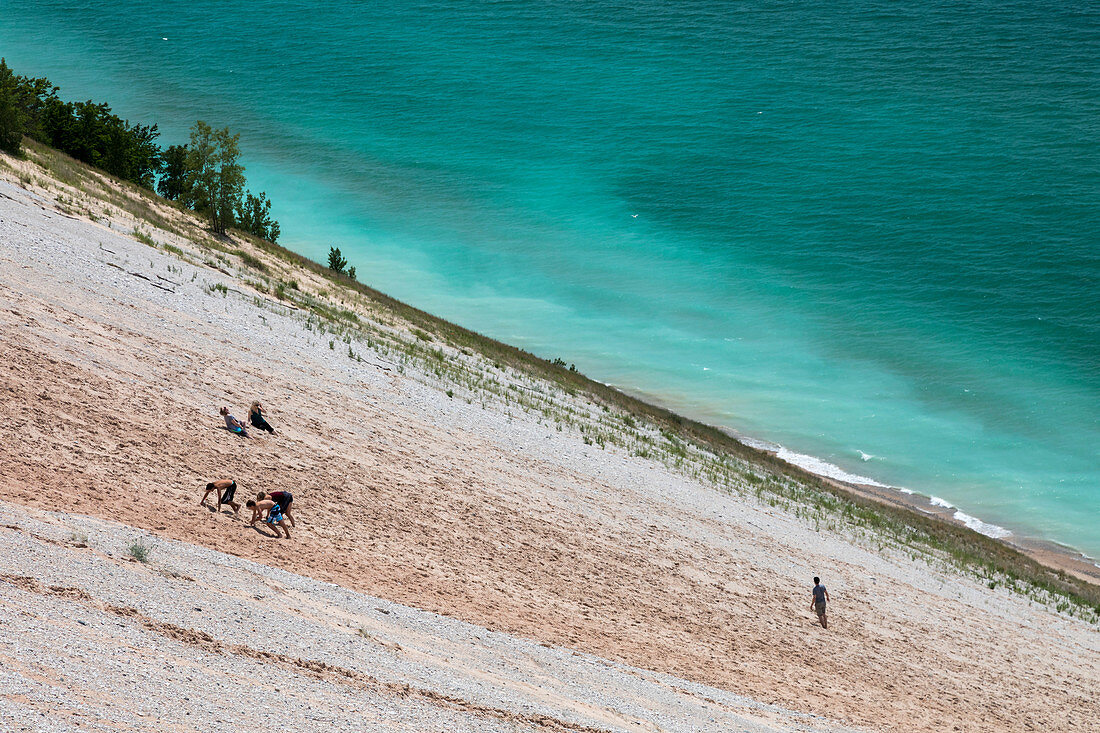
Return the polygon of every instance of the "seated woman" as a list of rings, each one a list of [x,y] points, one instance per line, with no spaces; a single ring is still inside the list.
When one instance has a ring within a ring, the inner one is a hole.
[[[274,429],[265,419],[262,414],[262,406],[258,401],[254,401],[251,406],[249,416],[251,424],[259,429],[267,431],[271,434],[275,433]]]
[[[230,414],[227,407],[222,407],[219,412],[223,417],[225,421],[227,429],[231,432],[246,437],[250,437],[247,432],[246,426],[240,421]]]

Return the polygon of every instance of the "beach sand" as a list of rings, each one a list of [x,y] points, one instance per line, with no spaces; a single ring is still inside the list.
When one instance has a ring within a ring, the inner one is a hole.
[[[679,677],[867,730],[964,731],[1087,730],[1100,727],[1100,637],[1095,626],[850,530],[833,530],[768,505],[748,492],[725,493],[653,461],[584,443],[581,436],[514,407],[443,386],[398,358],[355,345],[359,357],[292,311],[271,306],[229,269],[191,264],[134,240],[123,214],[94,224],[8,182],[0,182],[0,322],[5,358],[0,361],[0,488],[6,501],[103,518],[520,637]],[[225,476],[239,481],[238,500],[257,490],[291,490],[298,522],[291,540],[274,540],[235,516],[197,506],[205,482]],[[254,398],[263,401],[278,435],[242,439],[223,430],[216,410],[225,403],[241,418]],[[812,576],[820,574],[831,595],[829,631],[821,630],[809,608]],[[177,236],[152,230],[153,239],[186,246]]]

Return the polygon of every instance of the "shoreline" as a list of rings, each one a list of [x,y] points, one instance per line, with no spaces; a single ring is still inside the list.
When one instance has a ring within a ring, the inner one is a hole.
[[[930,495],[877,482],[873,484],[841,479],[817,472],[783,457],[780,451],[766,447],[763,441],[722,426],[715,426],[737,440],[754,449],[763,451],[801,471],[805,471],[839,488],[889,506],[895,506],[920,515],[931,516],[975,532],[1023,553],[1037,562],[1056,571],[1063,571],[1093,585],[1100,586],[1100,565],[1092,558],[1074,547],[1051,540],[1019,533],[999,525],[990,525],[979,518],[966,515],[979,523],[1005,531],[1006,535],[1000,536],[980,531],[956,516],[962,509]],[[821,459],[811,456],[813,460],[829,465]],[[840,472],[847,474],[842,468],[833,466]]]
[[[1,323],[9,358],[0,364],[0,383],[11,397],[0,402],[4,490],[12,503],[119,521],[149,536],[188,543],[545,645],[807,711],[858,729],[935,732],[953,724],[964,730],[1086,729],[1100,719],[1100,706],[1089,695],[1098,674],[1079,650],[1100,651],[1094,608],[1043,581],[1027,558],[969,530],[862,499],[703,425],[641,402],[341,279],[285,250],[242,237],[214,240],[179,212],[120,186],[106,211],[92,197],[101,178],[85,171],[79,189],[0,187]],[[196,506],[203,485],[221,475],[238,481],[242,492],[287,488],[295,493],[297,523],[288,542],[257,531],[238,515]],[[242,406],[259,397],[278,433],[244,439],[222,430],[218,405]],[[834,602],[826,633],[806,606],[809,577],[824,577]],[[261,605],[319,613],[309,596],[272,592]],[[989,558],[996,576],[976,574],[957,558]],[[830,675],[805,675],[807,658],[829,658]],[[46,586],[78,587],[62,565]]]
[[[649,395],[640,396],[566,368],[563,363],[551,363],[525,351],[454,324],[398,300],[283,247],[246,235],[251,244],[263,253],[273,255],[298,268],[367,297],[377,305],[408,321],[412,329],[438,334],[465,350],[467,346],[498,363],[505,363],[536,378],[559,383],[568,393],[579,392],[594,400],[617,404],[643,421],[651,421],[656,426],[665,425],[689,442],[697,441],[703,450],[728,451],[733,458],[759,464],[764,470],[778,468],[781,473],[835,490],[855,498],[870,500],[884,508],[907,511],[915,519],[933,517],[953,527],[962,528],[1009,550],[1014,550],[1056,572],[1069,572],[1075,579],[1091,586],[1096,596],[1100,597],[1100,572],[1083,553],[1051,541],[1012,534],[1013,541],[991,537],[956,519],[951,509],[922,501],[926,497],[887,486],[848,481],[822,475],[783,456],[782,451],[798,455],[786,448],[755,439],[725,427],[703,423],[662,406],[658,399]],[[67,174],[80,178],[95,170],[42,145],[37,147],[35,156],[62,156],[64,165],[73,167]],[[143,201],[135,220],[162,227],[166,221]],[[133,196],[153,198],[154,206],[171,204],[143,189],[120,181],[115,185],[132,186]],[[273,301],[265,287],[246,279],[245,283],[260,291],[261,297],[273,304],[288,304],[284,295]],[[193,230],[217,250],[235,252],[213,241],[202,227]],[[181,216],[194,227],[193,212],[174,208],[171,216]],[[99,218],[87,208],[83,216],[94,222]],[[320,313],[327,317],[331,311],[322,305]],[[826,467],[832,465],[814,458]]]
[[[1093,585],[1100,586],[1100,569],[1092,559],[1073,548],[1051,541],[1012,533],[1009,537],[993,537],[979,533],[1026,555],[1042,565],[1057,571],[1063,571]],[[915,492],[909,493],[887,486],[876,486],[835,481],[837,485],[847,490],[883,503],[898,506],[919,514],[933,516],[943,521],[975,531],[963,521],[954,517],[958,508],[939,505],[932,502],[931,497]]]

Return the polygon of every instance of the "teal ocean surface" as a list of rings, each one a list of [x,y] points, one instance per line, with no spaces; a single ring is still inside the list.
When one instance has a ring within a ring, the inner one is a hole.
[[[159,124],[164,145],[183,141],[196,118],[240,132],[249,183],[272,198],[287,246],[322,261],[331,243],[340,246],[365,282],[423,309],[548,358],[561,357],[595,378],[782,450],[791,459],[835,476],[856,476],[932,496],[983,522],[978,528],[1055,540],[1100,556],[1100,5],[1068,1],[930,3],[666,2],[347,2],[165,0],[158,3],[0,0],[0,53],[18,73],[49,77],[68,99],[106,100],[122,117]]]

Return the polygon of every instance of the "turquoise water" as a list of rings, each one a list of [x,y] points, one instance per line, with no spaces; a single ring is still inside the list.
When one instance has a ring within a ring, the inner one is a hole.
[[[347,2],[101,2],[84,9],[60,1],[0,2],[0,52],[19,73],[49,76],[65,97],[107,99],[120,115],[160,124],[163,144],[182,142],[196,117],[240,132],[249,182],[273,198],[285,245],[321,260],[332,243],[345,251],[361,279],[409,303],[550,358],[560,356],[594,377],[803,456],[795,460],[939,497],[987,523],[1065,543],[1100,557],[1100,348],[1100,11],[1094,4],[1057,2],[898,3],[554,2],[395,3],[387,7]]]

